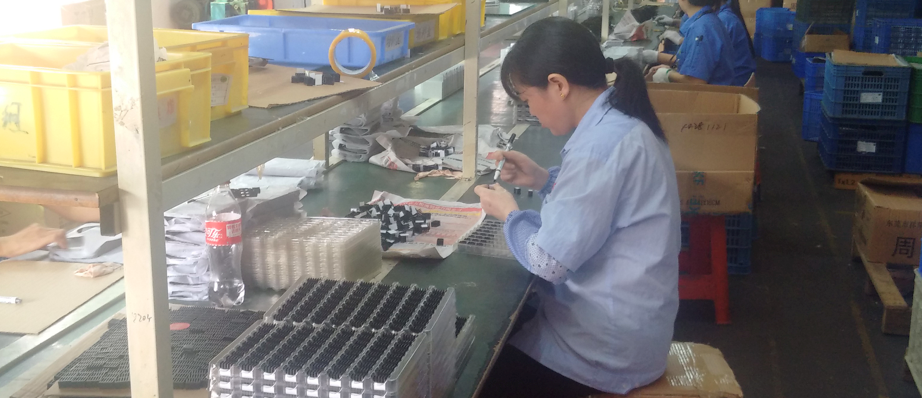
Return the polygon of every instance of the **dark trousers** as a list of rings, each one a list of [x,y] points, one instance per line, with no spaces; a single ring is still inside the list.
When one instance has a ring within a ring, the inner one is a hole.
[[[480,397],[489,398],[582,398],[599,393],[599,391],[561,375],[542,365],[518,349],[510,345],[505,345],[498,359],[486,381]]]

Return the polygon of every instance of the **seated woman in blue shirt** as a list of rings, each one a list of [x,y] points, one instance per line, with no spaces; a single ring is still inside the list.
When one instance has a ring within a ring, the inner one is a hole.
[[[750,35],[743,21],[738,0],[726,0],[720,8],[718,12],[718,17],[726,29],[731,43],[732,66],[734,71],[734,77],[731,85],[738,86],[743,86],[749,81],[756,70],[755,52]]]
[[[520,152],[496,152],[489,157],[494,160],[507,159],[500,177],[508,183],[537,190],[544,199],[541,211],[520,211],[512,195],[497,184],[475,187],[483,208],[490,215],[506,222],[504,230],[510,250],[522,266],[539,277],[537,314],[511,337],[486,385],[483,397],[578,397],[602,391],[622,394],[655,381],[664,373],[678,305],[678,256],[680,249],[680,206],[674,167],[665,136],[648,97],[641,69],[630,61],[605,59],[592,32],[573,21],[565,18],[546,18],[528,27],[504,60],[500,74],[505,91],[513,98],[526,102],[545,128],[558,137],[573,133],[563,148],[561,166],[544,169]],[[606,73],[618,74],[613,87],[607,87]]]
[[[717,12],[718,19],[723,23],[728,35],[731,51],[731,65],[733,69],[734,75],[731,85],[738,86],[743,86],[749,81],[756,69],[755,52],[751,38],[742,18],[738,0],[725,0]],[[667,39],[672,43],[680,45],[685,41],[681,34],[674,31],[667,31],[662,34],[662,38]],[[687,18],[680,20],[663,16],[658,16],[656,22],[666,25],[681,25]]]
[[[731,62],[732,56],[730,40],[725,27],[714,11],[717,4],[717,0],[678,0],[679,5],[689,18],[680,28],[679,32],[684,39],[676,55],[665,54],[650,50],[644,51],[644,61],[651,64],[656,63],[662,64],[651,69],[647,76],[647,80],[659,83],[675,82],[680,83],[726,85],[732,85],[735,75]]]

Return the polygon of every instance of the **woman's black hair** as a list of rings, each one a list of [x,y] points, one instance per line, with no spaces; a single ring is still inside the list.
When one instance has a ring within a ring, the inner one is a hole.
[[[502,85],[509,96],[516,100],[521,100],[515,87],[515,81],[525,86],[545,89],[548,84],[548,75],[560,74],[572,85],[598,89],[607,88],[606,73],[616,73],[617,77],[608,99],[609,105],[626,115],[643,121],[659,139],[665,141],[664,133],[650,101],[642,71],[639,66],[626,58],[615,60],[605,58],[597,40],[587,28],[567,18],[551,17],[536,22],[527,28],[506,56],[501,68]]]
[[[734,15],[738,18],[740,22],[743,26],[748,42],[751,53],[754,56],[756,56],[753,43],[752,41],[751,34],[748,30],[748,28],[745,23],[745,20],[742,15],[740,7],[739,0],[726,0],[726,2],[730,4],[730,8]]]

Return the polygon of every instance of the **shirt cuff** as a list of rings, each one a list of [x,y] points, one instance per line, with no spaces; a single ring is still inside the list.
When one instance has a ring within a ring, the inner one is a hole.
[[[556,180],[559,174],[560,170],[560,166],[556,166],[548,169],[549,177],[546,183],[538,193],[544,198],[551,193],[556,183]]]
[[[527,270],[532,271],[527,250],[527,243],[529,239],[539,231],[541,224],[541,218],[539,212],[532,210],[526,210],[524,211],[513,211],[507,217],[504,227],[504,232],[507,245],[514,256]]]

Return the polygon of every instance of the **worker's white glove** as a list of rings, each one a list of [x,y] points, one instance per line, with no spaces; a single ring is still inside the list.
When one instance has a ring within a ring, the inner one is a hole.
[[[671,26],[675,23],[675,19],[674,18],[663,15],[659,15],[655,17],[654,16],[654,21],[658,24],[666,26]]]
[[[660,35],[661,39],[667,39],[673,43],[677,45],[681,45],[685,38],[677,31],[671,30],[667,30]]]
[[[653,77],[653,83],[671,83],[667,75],[671,72],[671,68],[667,68],[663,67],[663,68],[658,69],[655,73]]]
[[[654,50],[644,50],[643,53],[643,62],[649,64],[659,63],[658,62],[658,52]]]

